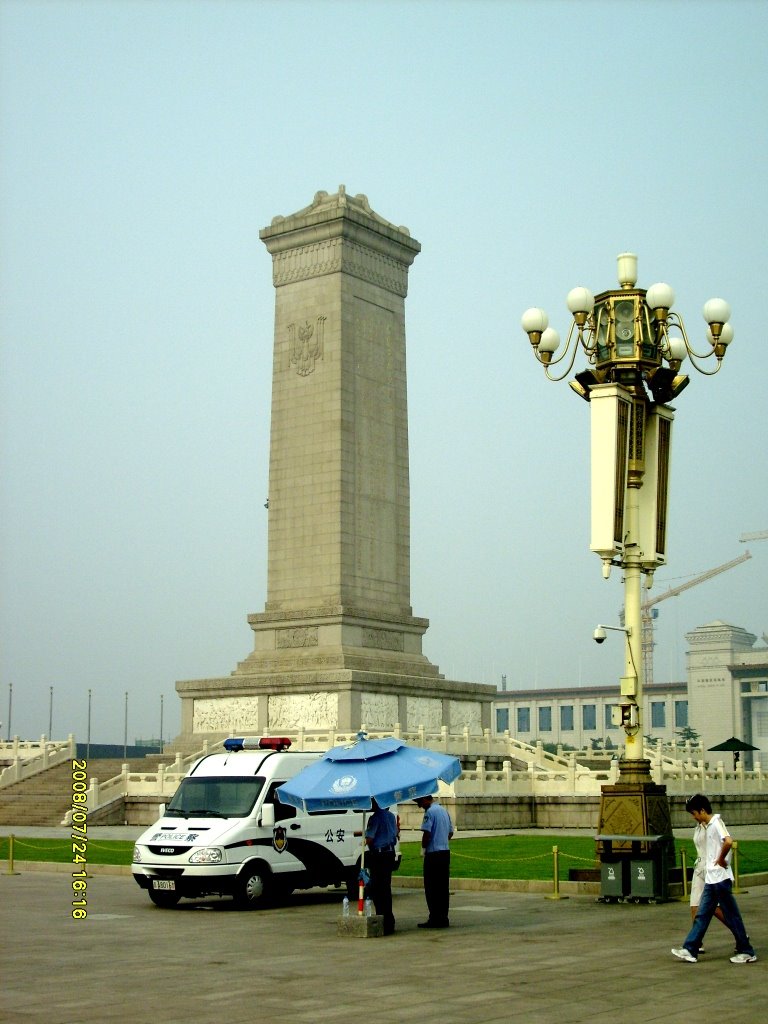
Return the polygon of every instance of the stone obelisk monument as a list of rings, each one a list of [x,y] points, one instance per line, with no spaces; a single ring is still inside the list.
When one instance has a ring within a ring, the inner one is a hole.
[[[494,687],[446,681],[421,651],[428,620],[414,616],[410,603],[410,512],[404,303],[410,266],[421,248],[406,229],[389,223],[373,211],[364,195],[349,196],[342,185],[336,195],[318,192],[311,205],[288,217],[277,217],[259,234],[271,256],[276,294],[269,481],[268,578],[265,611],[247,617],[255,636],[254,650],[229,677],[176,683],[182,702],[182,737],[228,732],[276,732],[300,729],[375,730],[448,727],[453,733],[467,727],[474,735],[489,727]]]

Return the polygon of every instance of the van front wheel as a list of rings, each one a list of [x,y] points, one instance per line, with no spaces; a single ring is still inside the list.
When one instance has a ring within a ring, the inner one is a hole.
[[[181,896],[177,893],[172,891],[154,890],[150,888],[148,892],[150,900],[157,906],[161,908],[173,908],[179,903]]]
[[[272,881],[271,876],[267,869],[258,865],[254,865],[245,869],[239,878],[235,895],[235,900],[242,909],[253,909],[265,906],[271,896]]]

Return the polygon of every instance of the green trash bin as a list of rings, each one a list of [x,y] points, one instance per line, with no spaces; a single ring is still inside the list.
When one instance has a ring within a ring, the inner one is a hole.
[[[669,875],[670,865],[674,858],[674,846],[665,835],[653,843],[649,854],[641,858],[631,858],[630,863],[630,898],[635,901],[663,902],[669,899]]]
[[[631,835],[601,834],[595,837],[598,842],[601,862],[601,902],[607,902],[628,899],[638,902],[645,901],[649,902],[664,901],[668,899],[668,880],[670,863],[674,860],[674,841],[671,836],[659,835]]]
[[[623,859],[605,860],[601,863],[601,899],[607,902],[617,901],[624,898],[629,891],[627,883],[627,873],[628,861]]]
[[[656,898],[658,887],[658,865],[651,857],[643,859],[634,859],[630,861],[630,898],[635,899],[647,899]]]

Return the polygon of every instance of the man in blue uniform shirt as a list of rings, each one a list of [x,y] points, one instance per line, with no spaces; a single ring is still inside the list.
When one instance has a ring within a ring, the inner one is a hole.
[[[450,860],[449,841],[453,834],[453,826],[448,812],[439,804],[435,804],[432,796],[426,796],[415,801],[424,811],[424,817],[421,825],[424,887],[429,916],[427,921],[419,924],[419,928],[447,928],[449,924],[449,890]]]

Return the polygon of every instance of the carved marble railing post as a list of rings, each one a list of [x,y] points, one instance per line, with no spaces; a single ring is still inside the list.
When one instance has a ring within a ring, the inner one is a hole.
[[[482,759],[478,759],[475,768],[477,779],[477,787],[480,795],[484,794],[486,790],[486,762]]]

